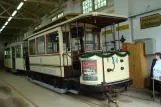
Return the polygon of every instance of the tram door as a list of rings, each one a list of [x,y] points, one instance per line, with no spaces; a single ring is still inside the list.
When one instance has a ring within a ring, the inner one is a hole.
[[[25,65],[26,70],[28,73],[29,69],[29,62],[28,49],[29,48],[25,47],[23,49],[23,54]]]
[[[29,76],[29,69],[30,71],[29,61],[28,48],[28,41],[24,41],[23,44],[23,52],[24,66],[25,70],[28,76]]]
[[[72,43],[72,62],[73,66],[74,76],[80,76],[81,74],[81,64],[79,59],[78,54],[83,52],[84,50],[84,44],[83,46],[84,42],[83,43],[84,39],[84,33],[83,35],[84,31],[83,28],[79,27],[77,28],[75,27],[71,29]]]
[[[15,49],[16,48],[12,47],[12,71],[15,71],[16,69],[16,55],[15,57],[16,53],[15,55]]]

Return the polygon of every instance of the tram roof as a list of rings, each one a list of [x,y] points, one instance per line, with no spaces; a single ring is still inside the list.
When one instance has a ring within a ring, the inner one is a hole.
[[[57,24],[68,20],[81,14],[77,13],[67,13],[69,14],[65,14],[65,15],[61,17],[46,25],[45,25],[38,29],[33,32],[36,33],[42,30]]]
[[[20,45],[24,42],[16,42],[18,43],[13,43],[9,45],[8,45],[4,48],[7,49],[11,47],[15,47]]]
[[[27,38],[27,39],[34,36],[44,32],[60,26],[62,26],[62,25],[76,22],[81,23],[85,23],[94,25],[101,28],[108,26],[109,26],[115,23],[115,24],[123,22],[127,20],[128,18],[128,17],[121,15],[112,14],[97,12],[92,12],[90,13],[82,14],[78,16],[72,18],[68,20],[64,21],[60,23],[54,23],[56,24],[52,26],[37,32]]]

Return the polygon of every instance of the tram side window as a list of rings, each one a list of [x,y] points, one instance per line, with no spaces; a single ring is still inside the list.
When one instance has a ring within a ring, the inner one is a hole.
[[[56,32],[52,33],[47,35],[47,53],[55,53],[59,52],[59,40],[58,33]]]
[[[43,36],[38,38],[37,37],[37,41],[38,45],[37,44],[38,48],[38,54],[44,54],[45,52],[45,37]]]
[[[35,39],[31,40],[29,42],[29,49],[30,55],[36,55],[35,46]]]
[[[21,46],[17,46],[16,49],[16,58],[20,58],[21,56]]]

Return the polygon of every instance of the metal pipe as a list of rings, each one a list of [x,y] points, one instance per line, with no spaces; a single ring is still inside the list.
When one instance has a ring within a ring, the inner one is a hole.
[[[84,24],[84,32],[85,44],[84,42],[85,46],[84,49],[85,47],[85,54],[86,52],[86,34],[85,25],[85,21]]]
[[[113,33],[112,37],[113,35],[114,45],[114,49],[116,52],[116,44],[115,31],[115,22],[112,26],[112,35]]]
[[[105,82],[105,73],[104,62],[104,58],[102,56],[102,61],[103,73],[103,85]],[[102,53],[103,55],[103,50]]]
[[[79,52],[79,46],[78,35],[79,31],[78,33],[78,22],[76,21],[77,34],[77,39],[78,45],[77,43],[78,49]]]
[[[120,40],[119,29],[119,22],[118,25],[118,34],[119,46],[119,51],[121,49],[120,44]]]
[[[68,41],[67,41],[66,28],[66,24],[64,25],[65,27],[65,33],[66,45],[66,53],[67,55],[68,54],[67,51],[67,46],[68,42],[67,44]],[[67,66],[68,64],[68,56],[66,55],[67,60]]]
[[[161,7],[155,9],[153,9],[149,11],[139,13],[132,15],[129,16],[129,18],[132,18],[140,15],[144,15],[144,14],[156,11],[161,10]]]
[[[106,26],[105,28],[105,41],[106,53],[107,51],[107,44],[106,46],[107,41],[106,40],[107,40],[106,35]]]
[[[70,22],[69,27],[70,31],[69,36],[71,40],[72,38],[71,43],[71,58],[72,68],[72,72],[74,75],[73,62],[73,47],[72,49],[73,45],[72,47],[73,43],[72,44],[73,40],[71,33],[71,24]]]
[[[131,18],[130,21],[131,25],[130,23],[131,27],[130,25],[131,28],[131,41],[134,42],[134,38],[133,31],[133,22]]]

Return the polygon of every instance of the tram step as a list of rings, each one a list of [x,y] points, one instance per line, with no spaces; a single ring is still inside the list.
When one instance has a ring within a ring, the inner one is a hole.
[[[67,91],[74,94],[78,94],[80,92],[76,90],[71,90],[73,89]]]
[[[49,89],[57,92],[62,94],[67,92],[67,89],[64,89],[56,88],[53,86],[39,81],[35,80],[34,80],[30,78],[30,81],[37,84]]]

